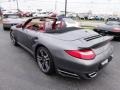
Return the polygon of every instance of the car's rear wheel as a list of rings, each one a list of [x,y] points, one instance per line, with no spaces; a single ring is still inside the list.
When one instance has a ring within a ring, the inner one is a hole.
[[[119,41],[120,41],[120,36],[114,36],[114,40]]]
[[[52,74],[54,72],[55,68],[54,69],[54,64],[52,56],[48,50],[47,48],[43,47],[38,47],[37,50],[36,55],[36,59],[39,67],[42,72],[46,74]]]
[[[101,35],[104,36],[107,35],[103,32],[97,32]]]
[[[16,39],[14,35],[12,29],[10,32],[10,37],[12,42],[14,46],[18,46],[17,40]]]

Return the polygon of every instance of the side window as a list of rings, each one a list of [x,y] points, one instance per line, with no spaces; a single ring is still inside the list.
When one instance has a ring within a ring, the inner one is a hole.
[[[27,29],[31,30],[35,30],[35,31],[39,30],[39,28],[38,23],[36,19],[32,19],[25,27]]]
[[[40,19],[33,19],[24,27],[27,29],[37,31],[41,31],[45,29],[45,21],[40,21]]]
[[[47,30],[51,30],[56,28],[56,20],[49,18],[36,18],[38,19],[34,19],[30,20],[32,19],[28,20],[29,21],[25,23],[27,24],[24,24],[24,28],[31,30],[38,31],[43,31],[43,32]]]

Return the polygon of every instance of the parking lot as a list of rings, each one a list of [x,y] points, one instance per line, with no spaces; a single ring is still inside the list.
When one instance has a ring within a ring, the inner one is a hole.
[[[20,47],[17,47],[13,46],[10,40],[9,35],[9,31],[3,31],[2,26],[0,26],[0,90],[119,90],[120,88],[120,60],[120,41],[114,40],[112,43],[114,47],[114,58],[112,62],[95,78],[91,80],[80,80],[61,76],[56,74],[51,76],[48,76],[42,73],[37,66],[37,65],[33,58],[30,54]]]

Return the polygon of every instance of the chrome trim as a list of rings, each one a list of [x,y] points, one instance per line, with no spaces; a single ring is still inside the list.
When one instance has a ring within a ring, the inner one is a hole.
[[[94,78],[97,74],[97,72],[91,72],[93,73],[89,73],[88,75],[90,78]]]

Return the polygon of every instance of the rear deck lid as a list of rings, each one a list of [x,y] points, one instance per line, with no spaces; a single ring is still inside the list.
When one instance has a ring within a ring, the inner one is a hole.
[[[95,32],[91,30],[87,30],[81,29],[80,30],[76,30],[70,31],[63,33],[59,33],[51,34],[50,36],[55,38],[58,39],[66,41],[72,41],[80,39],[89,37],[98,35],[100,35]]]

